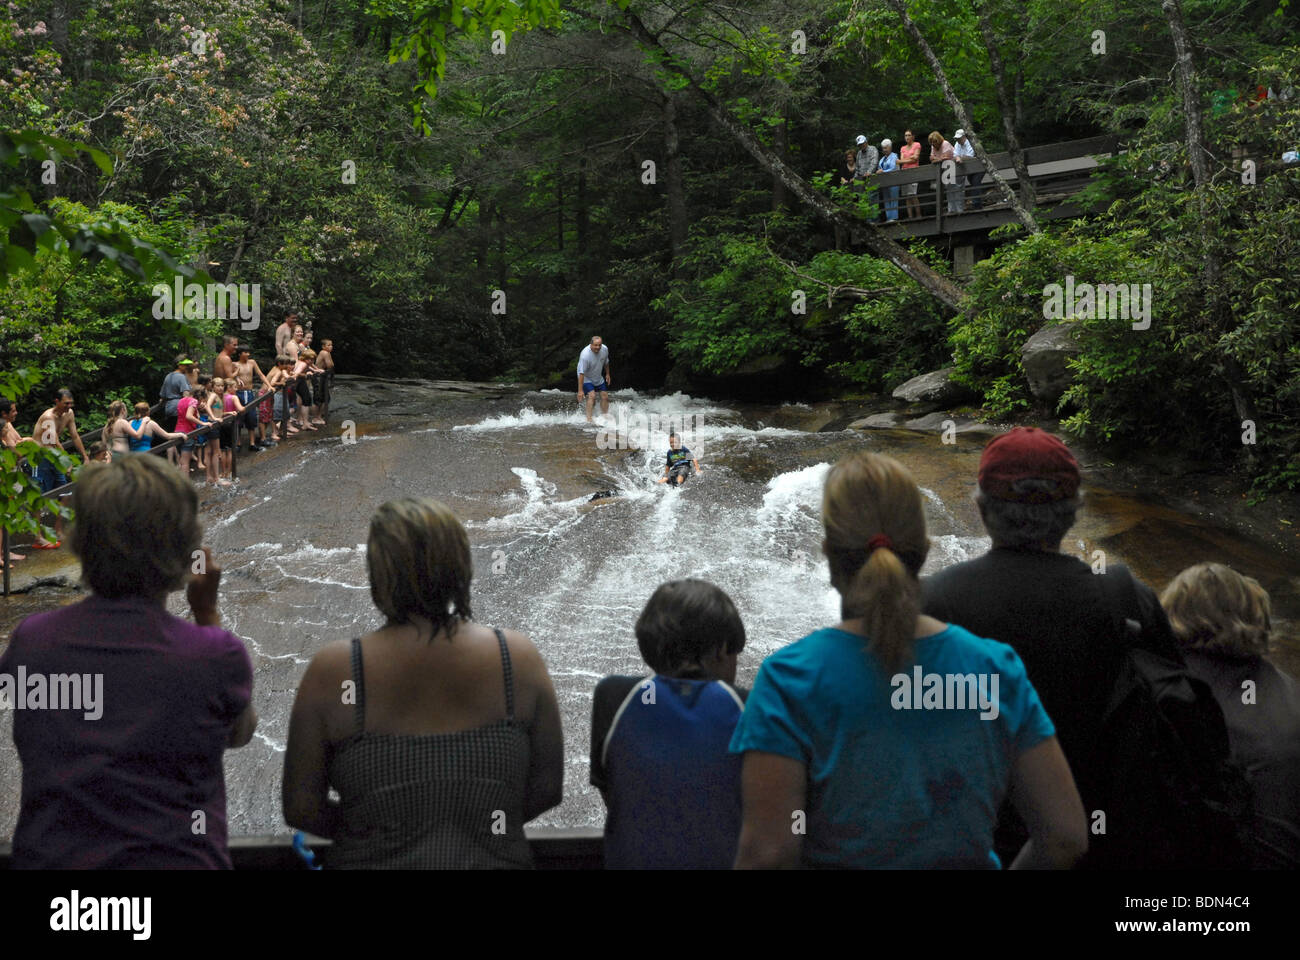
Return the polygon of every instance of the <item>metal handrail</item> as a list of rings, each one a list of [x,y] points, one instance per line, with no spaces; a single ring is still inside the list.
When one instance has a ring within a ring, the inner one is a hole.
[[[147,453],[160,454],[195,436],[205,436],[215,429],[219,429],[228,417],[224,413],[222,418],[187,432],[185,437],[171,439],[150,447]],[[0,526],[0,556],[4,559],[2,595],[6,597],[10,594],[11,563],[9,559],[9,538],[7,529]],[[253,398],[244,408],[255,407],[278,392],[287,390],[288,384],[283,383],[276,387],[267,389]],[[68,483],[41,495],[46,499],[56,499],[66,495],[76,484],[78,480],[74,479]],[[287,438],[287,424],[290,405],[287,401],[284,405],[284,415],[281,421],[281,436]],[[232,450],[231,477],[237,477],[237,462],[238,436]],[[78,434],[84,446],[87,437],[102,435],[103,426]],[[166,401],[161,400],[150,409],[150,417],[157,410],[165,405]],[[236,418],[236,432],[241,414],[232,411],[227,415]],[[20,457],[16,463],[21,466],[26,458]]]

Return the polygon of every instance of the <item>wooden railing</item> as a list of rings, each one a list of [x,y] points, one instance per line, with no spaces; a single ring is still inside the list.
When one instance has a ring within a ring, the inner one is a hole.
[[[185,437],[172,439],[159,444],[152,445],[147,452],[160,455],[185,442],[187,438],[196,438],[208,435],[222,427],[224,417],[188,432]],[[0,526],[0,557],[5,558],[0,596],[8,597],[10,593],[11,564],[8,559],[10,546],[8,530]],[[237,453],[239,442],[239,433],[243,417],[243,413],[230,413],[235,420],[235,442],[232,447],[231,462],[231,479],[237,478]],[[246,410],[250,407],[256,409],[260,403],[277,392],[286,393],[289,388],[285,383],[275,388],[266,389],[244,405]],[[77,481],[73,480],[42,495],[46,499],[55,500],[70,493]],[[103,430],[102,426],[78,434],[83,446],[100,438]],[[280,427],[282,439],[288,437],[287,428],[291,398],[286,395]],[[167,401],[161,401],[149,410],[149,417],[153,416],[164,408]],[[19,470],[23,464],[23,459],[19,458]]]
[[[960,163],[954,163],[950,176],[957,182],[943,183],[945,163],[923,163],[914,168],[872,175],[865,183],[885,217],[886,189],[898,188],[897,205],[898,221],[885,221],[892,235],[905,237],[950,234],[987,229],[1017,219],[994,181],[987,175],[985,165],[973,158],[966,158]],[[1066,201],[1086,186],[1098,164],[1098,158],[1113,154],[1118,147],[1115,137],[1098,137],[1027,148],[1024,156],[1037,198],[1034,215],[1044,220],[1078,215],[1083,212]],[[1008,153],[990,154],[990,163],[1013,190],[1019,180]],[[902,186],[916,183],[917,216],[909,219],[908,198],[902,195]],[[949,199],[955,194],[964,200],[964,210],[949,212]],[[986,173],[978,187],[968,184],[971,174]],[[980,203],[979,207],[972,202],[977,191]]]
[[[603,831],[599,828],[526,827],[525,832],[532,850],[536,868],[544,870],[603,870]],[[308,869],[306,863],[294,849],[292,835],[266,835],[260,836],[232,837],[228,843],[235,870],[295,871]],[[310,837],[307,845],[327,866],[330,841]],[[0,871],[11,868],[12,844],[0,841]]]

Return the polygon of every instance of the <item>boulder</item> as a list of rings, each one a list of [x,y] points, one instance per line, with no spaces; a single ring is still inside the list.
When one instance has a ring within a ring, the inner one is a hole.
[[[974,397],[971,390],[967,387],[956,382],[952,378],[956,371],[954,366],[919,375],[896,387],[892,394],[895,400],[910,403],[928,402],[940,404],[950,404]]]
[[[1032,394],[1047,405],[1054,406],[1072,381],[1072,372],[1067,365],[1068,359],[1080,352],[1081,347],[1075,336],[1076,330],[1074,322],[1047,325],[1030,337],[1022,347],[1022,365]]]
[[[859,430],[882,429],[893,429],[901,427],[905,418],[903,414],[897,413],[880,413],[856,420],[848,424],[846,429]]]

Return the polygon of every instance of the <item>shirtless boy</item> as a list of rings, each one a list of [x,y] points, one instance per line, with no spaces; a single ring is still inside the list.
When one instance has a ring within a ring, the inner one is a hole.
[[[254,378],[260,379],[262,386],[267,389],[271,387],[270,382],[257,363],[251,356],[251,349],[247,346],[239,346],[236,350],[235,377],[236,395],[241,404],[245,405],[244,425],[249,437],[249,452],[258,452],[262,450],[265,436],[265,426],[261,421],[258,406],[250,404],[256,394]]]

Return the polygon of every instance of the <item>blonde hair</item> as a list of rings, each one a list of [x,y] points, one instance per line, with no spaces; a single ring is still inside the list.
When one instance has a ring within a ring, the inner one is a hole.
[[[317,355],[316,352],[308,348],[301,350],[300,353],[300,359],[309,362],[315,359]]]
[[[367,546],[367,561],[372,600],[391,623],[410,623],[417,614],[431,621],[434,635],[445,628],[447,637],[452,637],[458,624],[471,618],[469,589],[473,573],[468,534],[448,506],[431,498],[406,498],[381,504],[371,520]]]
[[[1268,652],[1271,634],[1271,607],[1269,595],[1255,579],[1244,576],[1223,564],[1203,563],[1185,569],[1172,580],[1160,597],[1175,637],[1184,648],[1243,658],[1262,656]]]
[[[125,403],[121,400],[117,400],[112,402],[109,408],[107,420],[101,434],[101,440],[107,445],[111,443],[112,435],[112,431],[116,421],[126,416],[127,410]]]
[[[201,542],[197,495],[192,484],[162,457],[130,456],[106,464],[92,461],[80,474],[71,499],[75,518],[69,545],[81,562],[83,578],[97,595],[108,598],[139,596],[148,598],[182,587]]]
[[[920,587],[917,576],[929,549],[920,490],[910,473],[900,462],[880,454],[861,452],[842,459],[829,472],[824,490],[822,508],[825,537],[823,549],[829,563],[832,584],[841,595],[842,616],[847,620],[861,617],[873,651],[887,670],[898,670],[912,657],[912,642],[920,609]],[[891,543],[871,549],[867,542],[882,533]]]
[[[934,146],[940,147],[944,141],[942,134],[938,131],[932,131],[928,136],[928,142]]]
[[[151,408],[147,402],[143,401],[135,403],[134,407],[134,411],[139,419],[148,415]]]

